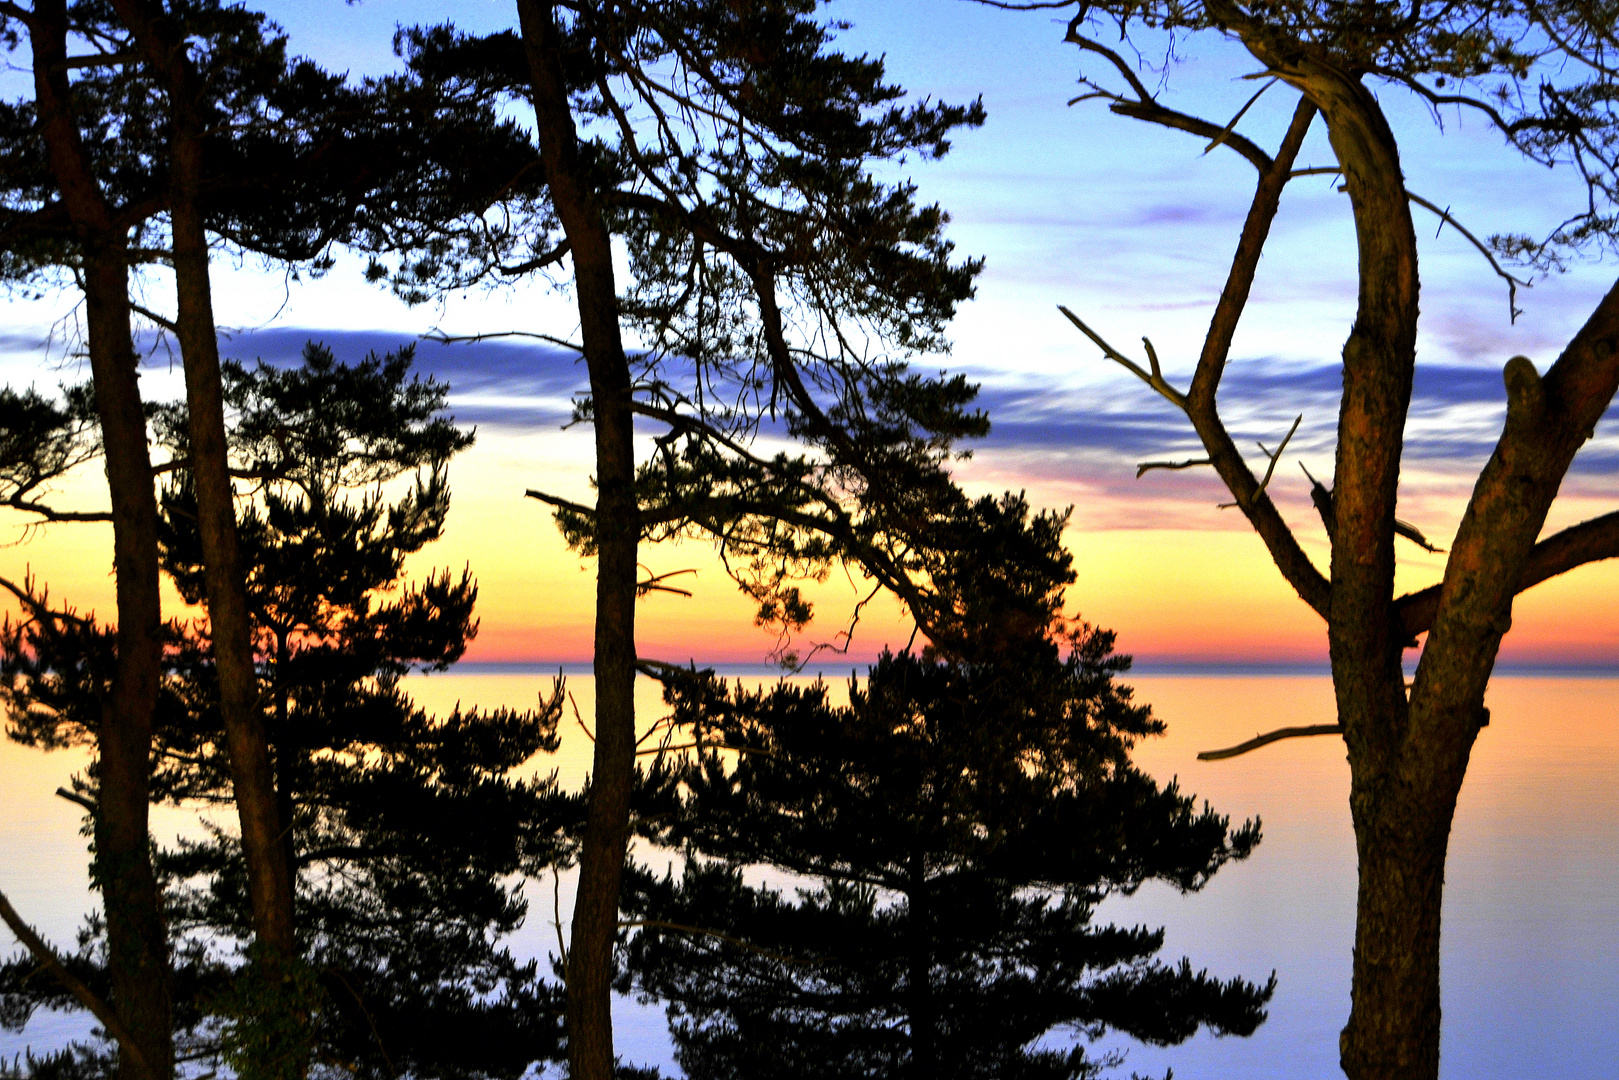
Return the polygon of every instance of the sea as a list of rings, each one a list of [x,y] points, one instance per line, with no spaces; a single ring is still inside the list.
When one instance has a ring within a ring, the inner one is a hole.
[[[1619,1061],[1619,673],[1521,670],[1498,673],[1486,699],[1493,719],[1477,741],[1456,815],[1448,860],[1443,937],[1443,1077],[1458,1080],[1612,1077]],[[1337,1038],[1348,1012],[1356,873],[1347,801],[1349,776],[1341,739],[1331,736],[1286,740],[1234,759],[1200,763],[1198,751],[1228,746],[1274,728],[1334,722],[1332,687],[1326,674],[1283,669],[1157,670],[1129,675],[1138,699],[1150,703],[1169,731],[1137,747],[1136,762],[1161,781],[1172,779],[1234,820],[1262,818],[1264,839],[1250,859],[1225,867],[1197,894],[1154,885],[1101,904],[1098,921],[1166,928],[1165,960],[1188,957],[1195,968],[1262,981],[1274,971],[1279,982],[1265,1022],[1250,1038],[1198,1036],[1176,1047],[1148,1047],[1105,1036],[1094,1050],[1126,1053],[1118,1077],[1175,1075],[1176,1080],[1308,1080],[1337,1077]],[[47,938],[67,945],[92,904],[80,809],[52,793],[86,762],[82,751],[49,753],[0,742],[0,889]],[[407,686],[425,708],[527,706],[551,689],[557,668],[462,667],[451,672],[408,678]],[[535,766],[575,786],[588,771],[592,696],[588,672],[568,667],[561,750]],[[625,1060],[677,1077],[661,1012],[625,999],[615,1007],[616,1045]],[[529,881],[530,918],[513,942],[517,952],[540,956],[556,951],[553,889],[567,921],[571,882]],[[0,1032],[0,1057],[52,1048],[89,1030],[81,1015],[39,1013],[21,1033]],[[153,816],[159,839],[195,832],[195,816],[166,808]],[[637,707],[647,721],[661,715],[656,685],[642,681]],[[843,693],[849,672],[824,673],[835,695]],[[754,668],[734,672],[753,684],[771,677]]]

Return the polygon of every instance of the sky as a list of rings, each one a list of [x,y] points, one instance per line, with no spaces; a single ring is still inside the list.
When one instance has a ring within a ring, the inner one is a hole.
[[[1066,538],[1079,578],[1067,595],[1071,614],[1117,631],[1119,648],[1143,662],[1277,664],[1324,661],[1324,625],[1292,593],[1207,469],[1135,476],[1137,462],[1198,454],[1186,420],[1099,353],[1056,310],[1065,303],[1128,355],[1150,336],[1171,379],[1185,385],[1252,191],[1252,169],[1236,154],[1108,113],[1097,101],[1068,106],[1081,73],[1104,79],[1111,73],[1062,43],[1062,25],[1048,13],[1006,13],[961,0],[836,0],[825,11],[854,25],[839,37],[847,50],[885,55],[890,77],[920,97],[985,101],[987,124],[960,134],[946,159],[889,168],[949,211],[958,253],[986,258],[977,293],[952,325],[953,352],[916,363],[965,373],[978,384],[994,429],[956,473],[972,493],[1024,490],[1036,506],[1073,509]],[[446,537],[419,557],[412,569],[469,565],[481,584],[481,628],[470,661],[582,662],[590,656],[594,566],[568,551],[531,487],[590,502],[591,438],[586,427],[563,428],[585,372],[567,353],[516,338],[470,346],[417,342],[420,368],[448,382],[456,419],[477,426],[477,444],[451,464],[454,504]],[[1613,264],[1584,263],[1518,293],[1523,315],[1511,323],[1505,287],[1463,238],[1418,210],[1423,286],[1418,368],[1399,513],[1446,547],[1505,411],[1500,367],[1518,353],[1545,369],[1613,281]],[[1289,186],[1222,386],[1222,414],[1255,465],[1302,413],[1304,419],[1269,489],[1309,553],[1325,570],[1328,546],[1298,463],[1330,482],[1339,352],[1355,310],[1355,251],[1347,201],[1324,176]],[[571,337],[578,323],[567,299],[537,282],[411,308],[362,280],[357,259],[343,259],[323,280],[295,282],[252,263],[220,258],[215,267],[216,306],[227,356],[290,363],[311,338],[349,359],[406,345],[435,328],[455,334],[517,330]],[[1401,142],[1409,186],[1479,233],[1545,231],[1584,196],[1570,176],[1524,162],[1479,122],[1457,114],[1434,118],[1397,90],[1378,91]],[[641,655],[675,661],[763,662],[773,645],[706,545],[688,543],[645,552],[652,573],[694,567],[693,596],[650,595],[638,614]],[[1522,664],[1619,665],[1619,561],[1581,569],[1520,597],[1502,660]],[[507,3],[365,3],[265,5],[287,29],[293,50],[355,75],[391,70],[393,27],[452,18],[473,31],[511,25]],[[98,525],[24,529],[22,516],[0,511],[0,575],[16,578],[29,568],[64,601],[111,616],[110,534]],[[1200,38],[1178,43],[1176,63],[1162,65],[1163,40],[1136,41],[1165,102],[1224,124],[1253,92],[1253,61],[1227,43]],[[11,298],[0,321],[0,379],[48,388],[86,375],[62,345],[74,298],[59,294]],[[1611,413],[1577,460],[1548,526],[1550,530],[1614,509],[1619,440]],[[812,590],[819,614],[803,643],[826,641],[845,628],[862,585],[839,571]],[[911,636],[899,607],[880,601],[864,611],[847,658],[855,662]],[[1263,146],[1277,142],[1294,104],[1279,86],[1259,99],[1238,128]],[[1400,541],[1400,588],[1437,582],[1444,560]],[[178,359],[155,348],[143,380],[151,397],[179,395]],[[62,485],[61,504],[91,507],[106,497],[93,468]],[[1302,165],[1329,165],[1332,157],[1318,126],[1299,157]],[[164,280],[147,282],[147,303],[172,308]]]

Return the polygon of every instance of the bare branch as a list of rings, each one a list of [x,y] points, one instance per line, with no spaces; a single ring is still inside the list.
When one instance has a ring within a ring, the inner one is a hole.
[[[1272,477],[1278,461],[1302,422],[1302,414],[1298,415],[1289,431],[1274,453],[1267,450],[1262,443],[1256,441],[1256,445],[1269,460],[1266,471],[1256,490],[1256,494],[1265,491]],[[1220,505],[1221,509],[1229,508],[1239,505],[1235,502]]]
[[[1179,470],[1199,466],[1212,465],[1212,461],[1206,458],[1184,460],[1179,462],[1163,461],[1146,462],[1138,464],[1137,479],[1141,478],[1146,472],[1157,469],[1172,470]]]
[[[1203,151],[1204,156],[1225,142],[1234,131],[1237,124],[1241,119],[1266,91],[1277,82],[1277,78],[1273,76],[1253,94],[1249,100],[1244,104],[1216,137],[1207,145]]]
[[[583,355],[584,351],[582,346],[552,335],[536,332],[516,331],[489,332],[469,335],[450,335],[436,327],[421,335],[423,339],[445,344],[454,343],[476,343],[488,340],[517,337],[535,339],[560,346]]]
[[[1236,330],[1245,309],[1260,259],[1296,157],[1318,111],[1309,98],[1301,97],[1273,163],[1262,171],[1222,292],[1215,308],[1188,395],[1187,413],[1223,482],[1266,545],[1283,576],[1305,602],[1325,618],[1330,602],[1331,584],[1310,559],[1250,469],[1218,414],[1217,394]]]
[[[1117,52],[1080,34],[1077,20],[1070,24],[1065,40],[1108,60],[1126,81],[1136,96],[1134,100],[1098,89],[1099,93],[1083,95],[1070,103],[1096,96],[1106,97],[1111,101],[1110,110],[1117,114],[1188,132],[1212,140],[1209,149],[1216,145],[1224,145],[1239,153],[1262,173],[1268,171],[1272,163],[1270,156],[1248,139],[1220,125],[1170,109],[1157,102],[1126,59]]]
[[[135,312],[163,329],[173,333],[178,333],[178,327],[175,321],[159,314],[141,305],[131,301],[129,307]]]
[[[96,802],[77,792],[59,786],[53,793],[57,796],[80,806],[92,814],[96,814],[99,810]]]
[[[91,512],[57,511],[48,506],[30,499],[15,496],[0,501],[0,505],[26,512],[36,514],[48,522],[106,522],[112,520],[112,514],[108,512]]]
[[[1198,753],[1197,759],[1205,761],[1221,760],[1241,755],[1278,741],[1293,738],[1343,733],[1343,726],[1339,724],[1322,724],[1283,728],[1264,734],[1232,747]]]
[[[0,892],[0,917],[41,965],[100,1022],[103,1027],[119,1044],[121,1049],[132,1058],[141,1072],[150,1077],[153,1072],[141,1048],[110,1006],[84,983],[69,971],[55,953],[20,916],[4,894]]]
[[[1436,214],[1441,219],[1440,230],[1448,223],[1475,247],[1486,259],[1495,273],[1507,282],[1509,290],[1509,319],[1515,324],[1516,317],[1523,312],[1516,307],[1516,291],[1519,286],[1531,288],[1533,283],[1516,277],[1504,270],[1488,247],[1451,215],[1448,208],[1442,209],[1428,200],[1407,190],[1406,195],[1410,201]]]
[[[595,515],[595,509],[574,502],[533,489],[527,489],[524,496],[593,519]]]
[[[694,568],[686,568],[659,575],[651,576],[636,583],[636,596],[642,596],[652,591],[659,591],[672,593],[689,597],[693,595],[691,591],[668,586],[661,584],[666,579],[687,574],[695,575],[699,572]]]
[[[1058,305],[1058,309],[1083,333],[1099,347],[1107,357],[1129,370],[1182,411],[1186,410],[1186,398],[1163,378],[1155,351],[1144,337],[1152,370],[1147,371],[1115,349],[1104,339],[1089,327],[1064,305]]]

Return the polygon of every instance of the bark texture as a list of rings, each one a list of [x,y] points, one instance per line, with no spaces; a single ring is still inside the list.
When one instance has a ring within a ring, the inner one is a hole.
[[[234,497],[229,471],[217,337],[212,305],[207,234],[201,204],[205,130],[204,90],[188,57],[184,35],[157,5],[134,0],[113,0],[115,10],[134,35],[147,66],[168,89],[170,113],[170,211],[177,304],[176,324],[185,375],[190,427],[190,467],[195,486],[212,644],[221,694],[221,709],[239,816],[255,934],[262,962],[273,968],[295,958],[292,872],[282,843],[273,768],[261,711],[244,574],[238,551]]]
[[[610,236],[600,199],[582,169],[565,76],[564,41],[554,5],[540,0],[517,0],[521,30],[530,71],[537,134],[551,199],[569,244],[594,414],[598,497],[595,512],[598,565],[594,655],[596,701],[594,754],[567,970],[567,1021],[571,1075],[577,1080],[609,1080],[614,1070],[611,993],[621,878],[629,827],[629,800],[635,768],[634,692],[636,579],[640,521],[634,489],[634,456],[630,374],[621,336]]]
[[[1619,555],[1619,516],[1609,515],[1536,543],[1563,476],[1619,384],[1619,287],[1609,295],[1544,379],[1522,356],[1507,362],[1508,417],[1499,445],[1479,480],[1453,545],[1442,586],[1394,599],[1394,520],[1404,428],[1414,374],[1419,285],[1417,252],[1397,144],[1377,102],[1356,74],[1339,69],[1323,54],[1217,1],[1209,7],[1270,69],[1305,95],[1291,132],[1270,169],[1260,162],[1260,186],[1186,406],[1216,466],[1298,593],[1327,619],[1337,708],[1352,770],[1351,807],[1357,842],[1359,880],[1351,1014],[1340,1040],[1341,1066],[1352,1080],[1436,1080],[1439,1066],[1441,912],[1449,832],[1473,743],[1487,718],[1483,697],[1517,591],[1582,562]],[[1319,109],[1341,169],[1356,225],[1359,279],[1357,318],[1346,343],[1331,521],[1332,563],[1325,589],[1239,458],[1232,458],[1214,404],[1214,391],[1276,201],[1277,178],[1297,150],[1298,121],[1308,107]],[[1408,697],[1401,669],[1401,654],[1423,630],[1429,635]]]
[[[116,668],[110,692],[103,697],[98,735],[98,787],[94,826],[96,853],[93,872],[102,896],[107,926],[108,962],[114,1012],[136,1046],[120,1045],[119,1076],[163,1080],[173,1075],[171,968],[161,898],[150,860],[148,823],[153,714],[161,671],[161,622],[155,500],[144,411],[140,396],[128,293],[127,225],[112,212],[93,174],[72,107],[66,64],[66,9],[59,0],[38,4],[30,30],[40,128],[52,171],[81,248],[87,341],[104,448],[113,522],[118,623]]]

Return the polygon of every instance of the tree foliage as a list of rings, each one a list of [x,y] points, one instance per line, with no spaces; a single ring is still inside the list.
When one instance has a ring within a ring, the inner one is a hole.
[[[254,486],[240,518],[263,701],[288,852],[298,871],[297,920],[312,1027],[259,1034],[258,1025],[287,1011],[265,1008],[264,995],[286,987],[255,987],[250,969],[232,976],[229,947],[252,937],[239,843],[221,828],[158,853],[185,996],[179,1006],[192,1043],[209,1049],[208,1023],[227,1021],[221,1052],[239,1065],[290,1039],[306,1043],[316,1062],[342,1063],[354,1075],[392,1077],[402,1069],[444,1076],[516,1076],[558,1046],[556,988],[502,944],[527,912],[512,876],[541,873],[569,858],[563,832],[577,810],[551,777],[523,773],[535,756],[555,749],[560,688],[531,712],[462,710],[434,719],[414,704],[398,680],[410,670],[445,670],[476,632],[471,575],[438,572],[415,584],[405,581],[403,559],[439,538],[449,505],[447,459],[472,441],[444,415],[444,385],[412,376],[409,348],[348,366],[312,343],[300,368],[226,366],[235,462]],[[91,737],[112,645],[106,630],[85,619],[64,632],[37,621],[7,624],[0,668],[13,739],[50,747]],[[232,798],[205,623],[172,624],[158,721],[153,797],[178,805],[218,807]],[[163,564],[184,595],[195,603],[202,588],[189,485],[183,468],[172,474],[163,496]],[[9,1000],[60,1002],[58,990],[25,982],[32,967],[18,960],[7,969]],[[157,418],[179,462],[185,461],[185,418],[172,406]],[[95,797],[94,768],[82,791]]]
[[[1226,862],[1247,857],[1260,837],[1257,820],[1237,827],[1171,785],[1161,787],[1130,764],[1130,747],[1164,728],[1115,678],[1130,662],[1112,654],[1112,633],[1062,623],[1056,612],[1067,575],[1066,555],[1031,593],[1047,616],[1035,629],[1027,620],[971,622],[979,643],[949,657],[886,654],[835,708],[823,683],[748,690],[699,673],[667,678],[671,737],[690,738],[696,751],[652,770],[652,836],[687,855],[682,877],[641,874],[627,906],[640,928],[630,943],[625,984],[644,998],[667,1003],[679,1061],[689,1077],[790,1076],[1090,1077],[1118,1060],[1090,1057],[1063,1033],[1095,1038],[1110,1028],[1149,1043],[1178,1043],[1204,1025],[1219,1033],[1252,1033],[1273,988],[1154,961],[1163,934],[1092,924],[1094,905],[1156,879],[1195,892]],[[969,612],[993,608],[1006,584],[984,551],[963,550],[950,577]],[[1010,499],[984,503],[1023,525],[1027,507]],[[776,886],[750,884],[762,868],[797,888],[796,901]]]

